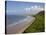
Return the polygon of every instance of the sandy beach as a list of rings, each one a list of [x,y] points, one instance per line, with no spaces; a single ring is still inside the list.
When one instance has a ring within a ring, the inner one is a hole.
[[[16,24],[12,24],[8,26],[7,27],[7,34],[11,34],[20,33],[24,32],[25,29],[29,27],[27,26],[30,26],[35,19],[35,18],[31,16],[30,18],[30,16],[27,18],[23,20],[25,21],[21,20],[23,21],[19,21],[18,25],[16,22]]]

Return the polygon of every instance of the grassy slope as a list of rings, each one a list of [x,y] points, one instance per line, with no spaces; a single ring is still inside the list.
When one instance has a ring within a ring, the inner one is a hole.
[[[33,21],[32,25],[31,25],[22,33],[26,33],[35,32],[44,32],[44,11],[41,12],[34,16],[36,18],[34,22]]]

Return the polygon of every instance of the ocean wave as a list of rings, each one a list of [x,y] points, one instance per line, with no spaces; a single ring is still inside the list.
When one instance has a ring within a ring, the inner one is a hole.
[[[14,22],[13,24],[7,25],[9,26],[13,26],[17,24],[25,22],[31,18],[33,17],[30,16],[28,16],[22,20],[17,21],[19,22]]]

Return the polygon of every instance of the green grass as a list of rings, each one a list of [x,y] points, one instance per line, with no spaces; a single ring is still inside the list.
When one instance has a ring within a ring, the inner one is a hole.
[[[34,16],[35,17],[35,21],[22,33],[31,33],[34,32],[32,33],[37,32],[44,32],[44,28],[45,30],[44,25],[44,14],[40,13]]]

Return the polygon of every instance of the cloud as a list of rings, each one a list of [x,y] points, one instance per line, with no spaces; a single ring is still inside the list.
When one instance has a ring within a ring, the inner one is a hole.
[[[34,5],[36,6],[32,6],[29,8],[38,8],[38,6]]]
[[[35,5],[36,6],[32,6],[29,8],[25,8],[25,14],[36,14],[42,10],[45,10],[39,6]]]
[[[32,7],[25,8],[21,10],[15,10],[15,9],[11,11],[12,10],[8,10],[7,13],[8,14],[20,14],[18,15],[25,14],[36,14],[42,10],[45,10],[39,6],[35,5],[36,6],[30,6]],[[9,13],[9,11],[10,11],[10,12]]]

